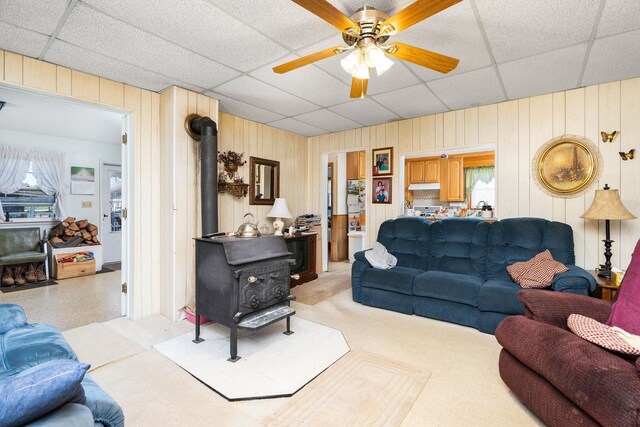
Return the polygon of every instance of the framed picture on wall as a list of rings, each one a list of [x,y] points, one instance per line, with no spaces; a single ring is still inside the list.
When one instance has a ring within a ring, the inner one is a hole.
[[[373,149],[372,152],[373,169],[372,174],[373,176],[386,175],[392,175],[392,167],[393,161],[392,157],[393,153],[393,147],[387,147],[385,148]]]
[[[372,203],[377,204],[392,204],[392,177],[385,177],[383,178],[373,178],[373,185],[374,191],[372,191],[373,194]]]

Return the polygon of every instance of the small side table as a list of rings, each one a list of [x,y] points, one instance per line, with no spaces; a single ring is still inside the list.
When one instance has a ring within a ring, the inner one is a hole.
[[[596,280],[596,289],[593,291],[592,296],[607,301],[613,302],[617,297],[618,292],[620,288],[619,286],[616,286],[613,280],[598,276],[596,270],[587,270]]]

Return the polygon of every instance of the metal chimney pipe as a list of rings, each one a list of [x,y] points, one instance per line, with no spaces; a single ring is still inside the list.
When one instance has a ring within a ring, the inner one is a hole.
[[[218,212],[217,169],[216,165],[217,157],[217,125],[212,119],[206,116],[205,117],[195,114],[190,114],[185,121],[185,128],[190,137],[196,141],[201,141],[201,201],[202,235],[204,236],[218,232]]]

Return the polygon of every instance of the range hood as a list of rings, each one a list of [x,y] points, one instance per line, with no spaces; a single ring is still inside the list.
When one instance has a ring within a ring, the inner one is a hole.
[[[440,188],[440,184],[438,183],[432,183],[426,184],[410,184],[408,188],[408,190],[439,190]]]

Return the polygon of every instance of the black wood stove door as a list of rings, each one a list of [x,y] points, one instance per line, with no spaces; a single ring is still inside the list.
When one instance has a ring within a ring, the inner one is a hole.
[[[265,265],[250,267],[242,270],[239,278],[239,293],[238,310],[244,315],[270,306],[286,300],[290,289],[290,279],[289,264],[287,260],[269,263]]]

